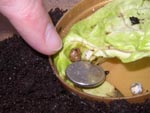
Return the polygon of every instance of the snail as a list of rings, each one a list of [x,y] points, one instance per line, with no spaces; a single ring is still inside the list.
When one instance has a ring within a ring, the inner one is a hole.
[[[81,59],[81,52],[79,48],[73,48],[70,53],[69,55],[69,59],[73,62],[80,61]]]

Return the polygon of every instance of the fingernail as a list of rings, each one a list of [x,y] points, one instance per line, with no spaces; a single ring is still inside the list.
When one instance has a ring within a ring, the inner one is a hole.
[[[45,33],[45,39],[46,43],[49,48],[49,49],[52,54],[57,52],[58,51],[62,48],[62,42],[59,36],[56,31],[55,27],[51,24],[49,23],[47,26]]]

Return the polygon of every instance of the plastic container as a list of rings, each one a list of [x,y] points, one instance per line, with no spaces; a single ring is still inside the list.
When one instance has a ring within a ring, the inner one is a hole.
[[[69,85],[60,77],[54,64],[53,63],[52,58],[50,58],[50,62],[57,77],[61,82],[64,86],[66,88],[70,91],[74,93],[83,98],[84,98],[96,101],[103,101],[107,103],[114,100],[124,99],[132,103],[139,103],[144,101],[145,99],[150,98],[150,91],[149,93],[150,87],[150,79],[149,81],[150,76],[149,71],[150,73],[150,58],[145,58],[141,60],[132,63],[124,64],[119,61],[120,60],[115,59],[111,59],[101,64],[101,65],[105,70],[109,70],[111,74],[107,77],[107,81],[108,81],[111,83],[125,95],[124,97],[115,97],[117,98],[111,97],[103,97],[91,95],[81,91],[76,88]],[[83,0],[75,6],[66,13],[58,23],[56,27],[59,34],[62,38],[64,37],[72,25],[76,22],[84,18],[85,18],[97,10],[105,5],[109,2],[112,2],[109,0]],[[130,90],[130,87],[132,83],[136,83],[134,82],[139,82],[142,84],[143,88],[143,93],[138,95],[133,95]]]

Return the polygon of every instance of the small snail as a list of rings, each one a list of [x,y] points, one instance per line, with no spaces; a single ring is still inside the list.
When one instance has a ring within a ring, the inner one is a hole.
[[[140,83],[134,82],[136,83],[131,84],[131,93],[134,95],[141,94],[143,91],[142,84]]]
[[[69,55],[69,59],[73,62],[80,61],[81,59],[81,52],[79,48],[73,48],[70,53]]]

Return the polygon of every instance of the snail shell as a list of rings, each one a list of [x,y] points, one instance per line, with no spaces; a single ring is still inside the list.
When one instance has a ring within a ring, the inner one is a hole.
[[[70,53],[69,55],[69,59],[73,62],[80,61],[81,59],[81,52],[79,48],[73,48]]]

